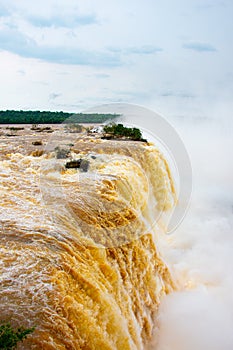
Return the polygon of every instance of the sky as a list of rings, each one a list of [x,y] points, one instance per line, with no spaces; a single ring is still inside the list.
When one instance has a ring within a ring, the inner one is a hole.
[[[206,118],[214,115],[218,117],[219,111],[224,107],[224,113],[230,113],[232,105],[231,98],[233,91],[233,20],[233,2],[229,0],[147,0],[143,1],[135,0],[94,0],[41,0],[37,2],[26,0],[0,0],[0,56],[1,80],[0,109],[60,110],[78,112],[97,105],[116,102],[138,104],[155,110],[169,117]]]

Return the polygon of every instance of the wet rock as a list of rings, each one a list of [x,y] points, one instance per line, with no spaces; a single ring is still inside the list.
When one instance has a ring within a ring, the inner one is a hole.
[[[34,141],[33,140],[32,145],[38,146],[41,146],[42,145],[42,141]]]
[[[74,160],[70,161],[65,164],[66,169],[69,169],[74,168],[82,170],[83,172],[87,172],[89,168],[89,164],[90,164],[88,160],[82,159],[77,159],[79,160]]]

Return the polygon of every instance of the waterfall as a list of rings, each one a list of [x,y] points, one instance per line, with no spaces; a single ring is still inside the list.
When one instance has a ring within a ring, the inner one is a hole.
[[[64,165],[67,160],[57,158],[52,150],[39,157],[18,153],[6,153],[4,158],[0,163],[0,218],[1,230],[0,253],[1,258],[0,321],[9,321],[15,326],[36,327],[35,331],[17,348],[22,349],[100,349],[104,350],[123,349],[144,349],[149,343],[155,328],[155,320],[161,297],[175,289],[170,272],[156,244],[156,235],[163,234],[166,229],[166,220],[176,203],[176,195],[168,165],[162,154],[151,144],[129,141],[115,141],[79,139],[72,150],[72,157],[85,159],[90,167],[85,172],[79,169],[66,169]]]

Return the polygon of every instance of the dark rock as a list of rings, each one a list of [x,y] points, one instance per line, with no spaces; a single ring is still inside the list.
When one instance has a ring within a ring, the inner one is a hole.
[[[89,168],[89,161],[84,159],[77,159],[79,160],[74,160],[70,161],[65,164],[66,169],[70,169],[73,168],[82,170],[83,172],[87,172]]]
[[[38,146],[42,145],[42,141],[36,141],[32,142],[32,145]]]
[[[80,158],[79,160],[75,160],[67,162],[65,165],[65,166],[67,169],[74,168],[80,168],[81,162]]]

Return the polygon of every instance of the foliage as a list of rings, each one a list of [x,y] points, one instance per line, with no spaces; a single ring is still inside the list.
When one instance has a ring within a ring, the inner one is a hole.
[[[102,123],[108,120],[112,120],[120,115],[114,114],[104,114],[94,113],[90,114],[78,113],[77,114],[64,112],[62,111],[57,112],[45,111],[23,111],[8,110],[4,111],[0,111],[0,124],[34,124],[34,127],[36,127],[36,124],[57,124],[65,122],[66,123]]]
[[[141,131],[137,128],[129,128],[122,125],[124,124],[118,124],[113,123],[111,124],[105,125],[103,130],[106,134],[110,134],[116,137],[125,137],[130,139],[139,141],[143,140]]]
[[[0,349],[3,350],[12,350],[16,348],[18,342],[23,341],[27,336],[33,332],[35,328],[29,328],[27,329],[23,328],[19,328],[15,330],[13,330],[12,326],[8,323],[7,323],[0,326]]]

